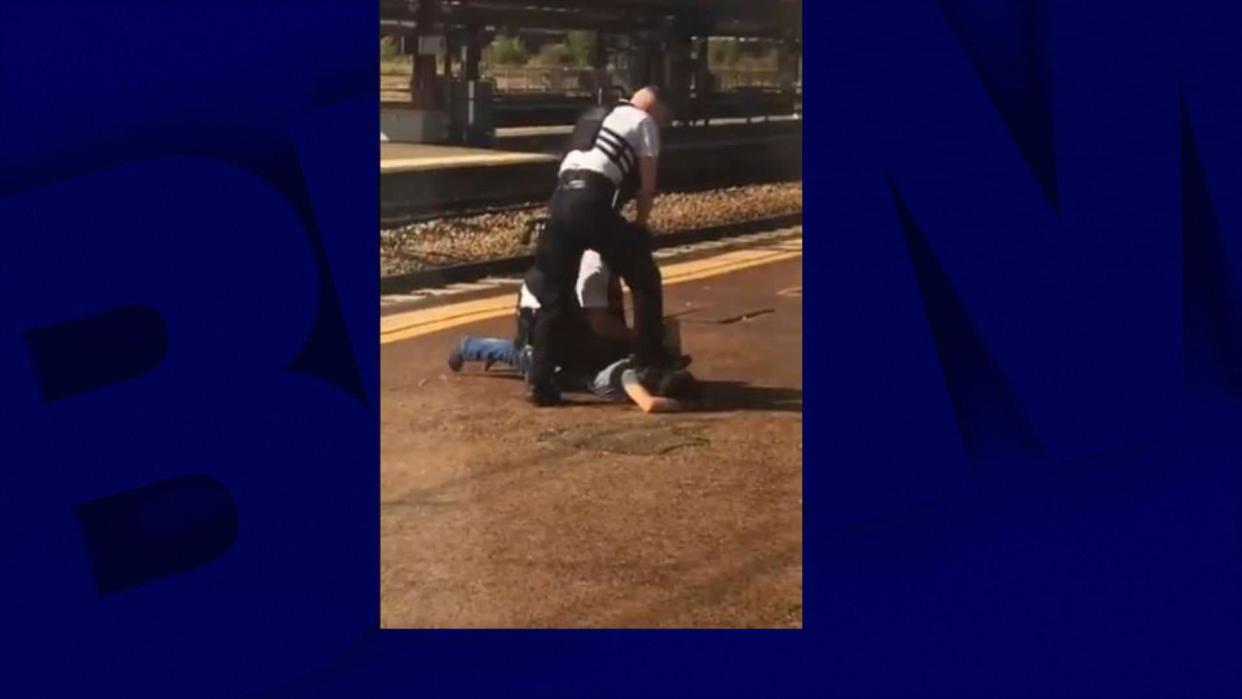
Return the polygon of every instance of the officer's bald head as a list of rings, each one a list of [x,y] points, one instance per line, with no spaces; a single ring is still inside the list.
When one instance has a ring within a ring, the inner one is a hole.
[[[667,107],[662,100],[659,90],[654,86],[646,86],[636,91],[630,100],[632,104],[648,113],[662,126],[669,122],[671,115]]]

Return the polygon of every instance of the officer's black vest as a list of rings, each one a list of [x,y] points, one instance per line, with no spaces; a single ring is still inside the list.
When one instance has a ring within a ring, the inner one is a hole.
[[[639,189],[639,157],[627,140],[620,134],[602,125],[604,121],[616,108],[637,108],[627,101],[622,101],[612,106],[595,106],[584,112],[576,122],[570,138],[569,150],[600,150],[618,169],[622,175],[622,180],[618,188],[617,207],[622,206],[632,198]]]

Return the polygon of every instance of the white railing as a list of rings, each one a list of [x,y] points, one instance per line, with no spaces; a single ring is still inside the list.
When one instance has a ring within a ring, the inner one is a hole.
[[[595,71],[589,68],[488,66],[481,70],[485,78],[494,81],[496,93],[539,94],[545,93],[594,95],[598,84]],[[621,76],[617,73],[610,73],[610,82],[615,84]]]

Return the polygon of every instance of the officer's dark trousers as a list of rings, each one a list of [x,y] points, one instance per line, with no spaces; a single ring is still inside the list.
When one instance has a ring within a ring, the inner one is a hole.
[[[649,233],[628,221],[612,208],[612,195],[607,189],[590,187],[568,188],[561,186],[550,201],[550,219],[538,241],[532,277],[539,279],[533,289],[541,304],[532,332],[534,348],[531,381],[536,385],[550,386],[558,350],[553,345],[558,337],[564,337],[559,326],[568,321],[582,254],[587,248],[597,251],[612,273],[618,274],[631,289],[637,338],[634,349],[636,363],[640,366],[657,364],[662,360],[663,320],[661,275],[652,255],[652,246]]]

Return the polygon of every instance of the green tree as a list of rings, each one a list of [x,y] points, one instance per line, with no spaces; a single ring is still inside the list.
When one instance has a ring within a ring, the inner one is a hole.
[[[518,36],[497,36],[490,45],[489,50],[491,63],[498,65],[521,66],[526,64],[529,59],[529,54]]]
[[[777,68],[777,49],[772,43],[764,41],[748,41],[739,43],[738,47],[739,51],[738,63],[744,64],[745,68],[773,70]]]
[[[742,51],[737,40],[730,38],[710,38],[709,43],[708,56],[710,68],[723,68],[735,66],[742,57]]]
[[[573,64],[573,58],[569,48],[566,44],[550,43],[542,46],[538,54],[532,61],[538,65],[551,67],[554,66],[565,66]]]
[[[380,43],[380,57],[381,61],[395,59],[398,55],[398,43],[396,37],[386,36],[381,38]]]
[[[595,33],[586,31],[569,31],[566,42],[569,58],[569,64],[581,68],[591,66],[595,47]]]

